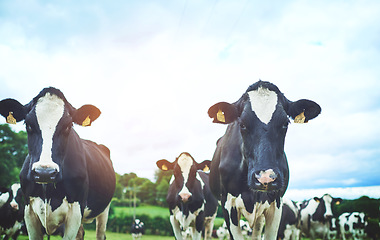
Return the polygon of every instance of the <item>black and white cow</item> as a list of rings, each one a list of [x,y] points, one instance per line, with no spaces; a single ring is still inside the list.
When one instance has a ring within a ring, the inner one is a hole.
[[[74,108],[66,99],[60,90],[51,87],[43,89],[29,104],[24,105],[13,99],[5,99],[0,102],[0,114],[4,116],[10,124],[24,120],[28,136],[28,149],[29,153],[24,163],[20,173],[21,188],[27,200],[25,208],[25,221],[30,239],[43,239],[43,227],[48,235],[52,234],[60,225],[65,224],[65,230],[64,239],[73,239],[82,235],[78,231],[82,223],[91,222],[96,218],[97,224],[97,239],[104,239],[108,215],[109,205],[115,189],[115,174],[110,157],[110,152],[108,148],[88,140],[82,140],[73,128],[73,123],[88,127],[100,114],[99,109],[91,105],[85,105],[78,109]]]
[[[21,190],[19,183],[15,183],[5,192],[2,191],[3,194],[0,197],[0,202],[5,201],[0,208],[0,236],[5,235],[4,239],[10,239],[8,238],[17,239],[20,232],[23,223],[24,215],[24,207],[25,205]],[[9,198],[5,200],[6,196]]]
[[[283,198],[283,202],[281,219],[278,232],[278,236],[277,239],[290,240],[290,239],[295,240],[301,239],[300,238],[300,231],[299,227],[300,222],[300,218],[298,206],[297,207],[296,203],[289,199],[285,198]]]
[[[218,202],[212,194],[209,187],[209,174],[202,171],[197,171],[210,167],[210,161],[206,160],[201,163],[197,163],[189,153],[184,152],[179,155],[174,162],[170,162],[164,159],[157,161],[157,165],[160,169],[165,171],[169,170],[173,170],[173,175],[170,181],[170,184],[166,200],[169,206],[170,214],[170,220],[176,239],[182,240],[181,229],[186,230],[190,225],[193,230],[193,239],[201,239],[202,232],[203,228],[205,232],[205,239],[211,239],[212,232],[218,204]]]
[[[316,197],[312,199],[306,200],[301,204],[300,214],[301,220],[301,230],[302,234],[309,238],[313,240],[319,237],[325,240],[330,229],[330,221],[333,217],[333,206],[341,203],[343,199],[339,198],[333,198],[330,194],[325,194],[320,198]]]
[[[367,218],[363,212],[354,212],[350,213],[344,213],[339,216],[339,222],[342,239],[345,240],[346,236],[350,236],[354,239],[356,240],[358,239],[362,239],[366,237],[365,229],[368,224],[367,222]]]
[[[218,140],[217,145],[212,161],[210,173],[210,186],[215,196],[221,200],[225,219],[230,232],[234,239],[243,239],[239,224],[242,213],[248,221],[253,231],[253,238],[259,238],[265,224],[265,239],[276,239],[282,208],[281,199],[287,188],[289,177],[289,173],[287,161],[284,151],[284,143],[290,117],[301,123],[317,117],[321,110],[320,106],[311,100],[300,100],[293,102],[287,99],[273,83],[259,81],[249,87],[239,100],[233,103],[220,102],[209,108],[208,113],[215,123],[228,124],[227,130],[223,137]]]
[[[339,219],[334,217],[331,219],[330,220],[330,227],[327,235],[327,239],[336,239],[340,236],[340,232]]]
[[[145,231],[144,228],[144,223],[139,219],[135,219],[132,224],[131,229],[132,240],[133,239],[141,239],[141,238]]]

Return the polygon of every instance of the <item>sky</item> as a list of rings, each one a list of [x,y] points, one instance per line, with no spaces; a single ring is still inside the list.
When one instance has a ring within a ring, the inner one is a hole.
[[[51,86],[59,88],[74,107],[90,104],[97,106],[103,113],[90,127],[75,126],[80,137],[107,145],[110,149],[115,171],[120,174],[133,172],[154,181],[157,160],[166,159],[173,161],[182,152],[188,152],[199,162],[212,158],[218,138],[224,134],[227,126],[213,123],[207,114],[208,108],[219,101],[236,102],[250,85],[261,79],[276,84],[289,100],[310,99],[322,106],[321,115],[305,124],[290,124],[285,144],[290,171],[289,192],[305,192],[311,189],[353,189],[354,193],[361,194],[357,187],[374,187],[379,190],[373,197],[380,198],[380,128],[376,120],[380,118],[380,2],[375,0],[353,1],[299,1],[214,0],[142,1],[74,1],[0,0],[0,99],[15,98],[25,105],[44,88]],[[18,123],[16,130],[24,129],[24,124]]]

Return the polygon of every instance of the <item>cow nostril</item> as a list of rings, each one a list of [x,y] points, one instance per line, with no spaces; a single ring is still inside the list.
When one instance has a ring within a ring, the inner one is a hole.
[[[54,182],[56,178],[58,171],[56,168],[42,167],[39,168],[36,168],[33,170],[35,183],[36,182],[39,183],[47,183]]]
[[[180,199],[181,197],[182,202],[186,203],[188,201],[191,196],[191,194],[187,193],[181,193],[180,195],[179,193]]]

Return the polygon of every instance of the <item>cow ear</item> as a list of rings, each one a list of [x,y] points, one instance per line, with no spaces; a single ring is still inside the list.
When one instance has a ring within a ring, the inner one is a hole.
[[[214,119],[213,122],[215,123],[228,124],[236,120],[239,116],[238,111],[235,105],[229,103],[223,102],[219,102],[209,108],[208,113],[209,117]]]
[[[173,168],[173,163],[172,163],[165,159],[164,159],[157,161],[156,164],[158,168],[164,171],[172,170]]]
[[[73,123],[74,122],[79,125],[86,126],[91,126],[91,123],[97,119],[100,115],[101,114],[100,110],[96,107],[92,105],[83,105],[83,106],[73,112],[75,113],[74,114],[72,114]]]
[[[310,120],[316,117],[320,114],[321,110],[321,107],[316,103],[310,100],[302,99],[295,102],[290,102],[289,106],[288,107],[287,114],[292,118],[293,118],[295,123],[306,123]]]
[[[314,197],[314,199],[318,204],[320,202],[320,198],[316,197]]]
[[[25,119],[27,112],[25,107],[20,103],[16,100],[12,99],[7,99],[0,101],[0,114],[6,118],[6,122],[12,124],[17,124],[15,123]]]
[[[343,200],[340,198],[334,198],[335,202],[336,205],[340,205]]]
[[[210,169],[211,162],[210,160],[206,160],[198,164],[197,165],[197,169],[200,170],[205,171],[203,172],[208,172]]]

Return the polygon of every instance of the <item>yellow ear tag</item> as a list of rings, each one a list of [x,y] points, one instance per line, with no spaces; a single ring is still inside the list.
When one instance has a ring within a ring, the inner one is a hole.
[[[338,201],[334,204],[339,205],[340,205],[340,201]]]
[[[165,165],[166,164],[162,165],[161,169],[164,171],[168,170],[167,166]]]
[[[16,124],[17,121],[16,120],[13,116],[13,114],[12,116],[13,112],[9,112],[9,114],[6,119],[6,122],[10,124]]]
[[[225,117],[223,112],[221,112],[223,111],[219,109],[218,113],[217,114],[217,120],[221,122],[225,123]]]
[[[295,117],[294,122],[295,123],[305,123],[305,116],[303,111],[302,113]]]
[[[87,116],[85,120],[82,122],[82,126],[89,126],[91,123],[90,116]]]
[[[208,172],[209,170],[209,168],[206,164],[205,167],[203,169],[204,172]]]

